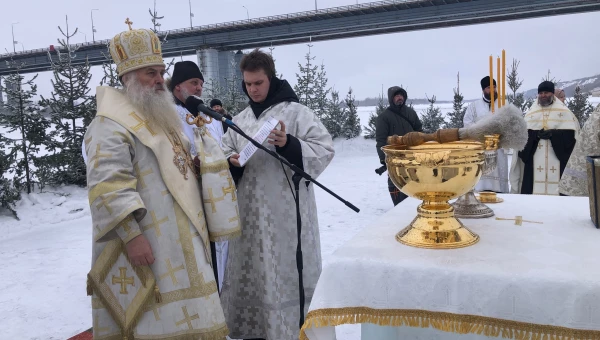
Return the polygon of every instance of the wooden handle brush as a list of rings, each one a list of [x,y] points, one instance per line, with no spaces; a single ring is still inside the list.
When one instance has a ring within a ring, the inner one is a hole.
[[[417,146],[430,141],[435,141],[439,143],[445,143],[462,140],[472,140],[484,142],[486,135],[491,135],[496,134],[500,135],[499,147],[508,149],[512,148],[517,151],[521,151],[527,142],[528,136],[527,129],[527,125],[523,117],[521,110],[511,104],[509,104],[499,109],[496,113],[486,117],[474,124],[466,128],[440,129],[433,133],[410,132],[402,136],[394,135],[387,138],[387,145],[394,145]]]

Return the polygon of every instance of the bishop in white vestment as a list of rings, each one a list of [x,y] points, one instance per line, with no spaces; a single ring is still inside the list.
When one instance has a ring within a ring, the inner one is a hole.
[[[93,234],[92,267],[88,275],[88,294],[92,296],[93,332],[95,340],[153,340],[157,339],[190,340],[222,340],[229,332],[220,302],[210,260],[209,243],[240,235],[240,226],[232,180],[224,155],[216,159],[215,144],[208,138],[205,126],[197,130],[191,142],[183,132],[170,94],[164,85],[165,66],[162,58],[160,40],[150,29],[130,30],[115,36],[110,43],[110,51],[124,86],[123,90],[98,86],[96,93],[98,110],[85,135],[85,151],[88,157],[87,180]],[[195,143],[198,155],[189,154],[191,143]]]
[[[480,82],[483,93],[481,98],[471,103],[466,110],[463,120],[464,127],[468,127],[493,114],[491,110],[493,105],[496,111],[498,110],[498,94],[495,92],[495,100],[493,104],[491,102],[490,77],[486,75]],[[509,191],[508,180],[508,159],[504,149],[497,149],[497,166],[494,171],[487,175],[483,175],[475,187],[475,191],[492,191],[500,193],[506,193]],[[496,79],[493,84],[496,85]]]
[[[529,136],[528,141],[524,149],[513,156],[510,175],[511,193],[550,195],[559,195],[559,182],[576,142],[576,138],[579,131],[579,122],[573,113],[559,100],[554,95],[554,84],[549,81],[543,81],[538,88],[538,99],[525,116]]]

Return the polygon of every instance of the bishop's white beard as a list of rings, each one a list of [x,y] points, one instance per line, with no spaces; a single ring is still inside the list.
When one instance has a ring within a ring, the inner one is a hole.
[[[161,128],[166,132],[171,131],[181,131],[181,123],[180,118],[176,110],[175,104],[172,96],[164,84],[161,87],[165,90],[156,92],[155,87],[144,87],[135,76],[129,79],[124,90],[125,94],[129,99],[134,107],[141,111],[147,120],[152,128],[157,130]]]

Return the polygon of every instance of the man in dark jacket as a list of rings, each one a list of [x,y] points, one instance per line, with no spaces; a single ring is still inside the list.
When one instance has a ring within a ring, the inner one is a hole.
[[[394,135],[401,136],[409,132],[415,131],[422,132],[422,124],[416,112],[411,108],[405,105],[407,98],[407,93],[403,88],[396,86],[388,88],[388,99],[390,106],[382,113],[377,117],[376,126],[376,146],[381,164],[385,165],[385,155],[381,148],[387,144],[387,137]],[[390,195],[395,206],[408,197],[397,188],[388,177],[388,184]]]
[[[211,109],[219,113],[229,120],[233,119],[231,115],[227,113],[227,112],[223,106],[221,100],[217,99],[213,99],[210,101],[210,105]],[[222,122],[224,132],[227,132],[227,130],[229,126],[224,122]]]

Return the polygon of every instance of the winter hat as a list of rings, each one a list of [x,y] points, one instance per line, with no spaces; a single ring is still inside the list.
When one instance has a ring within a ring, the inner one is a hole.
[[[169,89],[171,92],[178,85],[190,79],[198,78],[204,81],[204,78],[198,66],[194,62],[190,61],[183,61],[175,63],[174,68],[173,75],[171,78]]]
[[[542,92],[547,92],[554,93],[555,91],[555,87],[553,82],[549,81],[543,81],[538,87],[538,94]]]
[[[491,77],[487,76],[483,78],[482,78],[480,82],[482,90],[484,90],[488,87],[490,87],[490,78]],[[493,83],[495,87],[496,85],[496,81],[494,78]]]
[[[218,99],[212,99],[210,102],[210,106],[211,108],[217,105],[218,105],[222,107],[223,106],[221,101]]]

